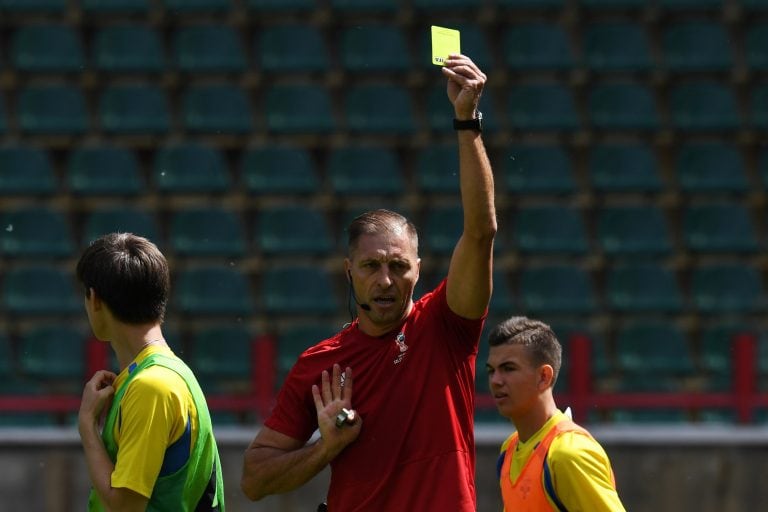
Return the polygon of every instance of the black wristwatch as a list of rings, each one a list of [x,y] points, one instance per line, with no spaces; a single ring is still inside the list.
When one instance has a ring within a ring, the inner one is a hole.
[[[473,130],[478,132],[482,132],[482,121],[483,117],[481,112],[477,110],[475,119],[467,120],[459,120],[454,118],[453,123],[454,130]]]

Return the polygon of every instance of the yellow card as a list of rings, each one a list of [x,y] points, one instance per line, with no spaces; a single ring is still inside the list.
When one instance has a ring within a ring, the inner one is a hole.
[[[452,54],[460,54],[460,32],[457,30],[436,26],[431,26],[432,54],[432,63],[439,66],[444,66],[448,56]]]

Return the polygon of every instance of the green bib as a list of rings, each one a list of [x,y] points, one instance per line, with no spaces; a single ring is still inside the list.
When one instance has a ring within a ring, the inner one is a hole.
[[[202,390],[192,372],[180,359],[162,354],[151,354],[139,363],[116,392],[102,431],[102,438],[107,452],[114,465],[116,460],[117,448],[113,434],[120,407],[120,402],[130,382],[142,370],[153,365],[159,365],[177,373],[187,384],[197,410],[198,422],[197,438],[185,464],[174,473],[158,477],[148,504],[147,511],[162,512],[188,512],[203,510],[221,512],[225,512],[223,484],[219,455],[213,434],[210,416]],[[101,512],[105,510],[96,492],[92,489],[89,497],[88,510],[92,512]]]

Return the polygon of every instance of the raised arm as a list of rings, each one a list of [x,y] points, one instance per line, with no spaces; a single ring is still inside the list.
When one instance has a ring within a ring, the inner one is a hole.
[[[322,389],[314,385],[312,390],[318,415],[318,427],[320,431],[320,439],[316,442],[306,445],[301,441],[290,437],[264,426],[245,452],[241,484],[241,489],[248,498],[255,501],[268,495],[284,493],[298,488],[315,476],[333,460],[345,447],[356,439],[361,429],[362,421],[358,415],[352,415],[339,427],[336,422],[337,416],[344,408],[351,409],[352,386],[352,372],[350,368],[346,369],[344,386],[341,385],[341,371],[339,365],[334,365],[332,383],[327,370],[322,373]]]
[[[454,250],[449,267],[447,286],[447,302],[452,311],[465,318],[479,318],[484,312],[489,302],[492,290],[492,271],[493,241],[497,229],[494,199],[494,183],[490,164],[479,130],[457,130],[459,152],[460,186],[464,220],[463,232]],[[472,120],[478,113],[477,107],[487,76],[465,55],[449,56],[442,73],[448,78],[447,91],[450,100],[454,107],[456,120]]]

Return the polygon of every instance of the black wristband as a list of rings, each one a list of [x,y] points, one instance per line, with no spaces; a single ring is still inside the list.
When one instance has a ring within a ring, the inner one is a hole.
[[[459,120],[454,118],[453,123],[454,130],[471,130],[479,132],[482,132],[482,121],[483,117],[481,112],[477,111],[475,119],[467,120]]]

